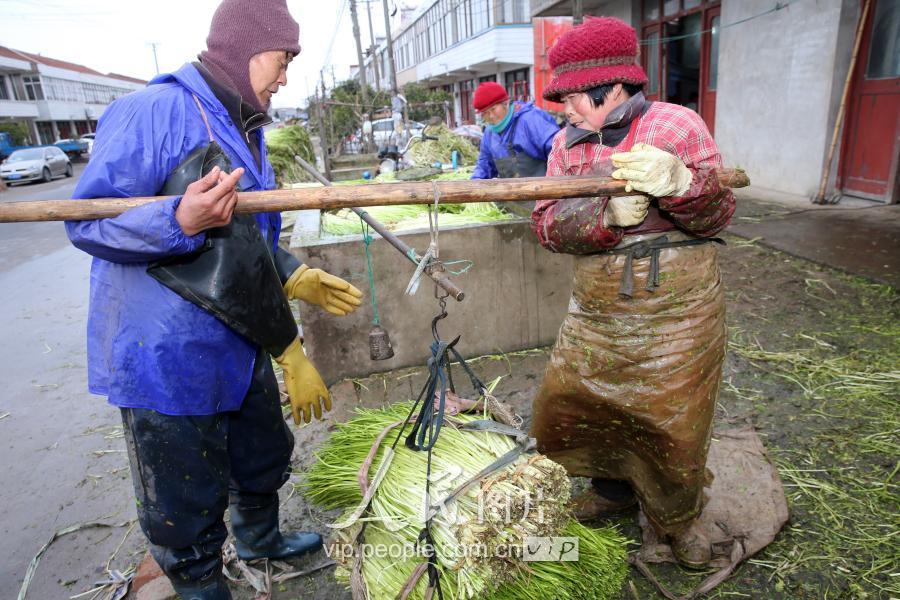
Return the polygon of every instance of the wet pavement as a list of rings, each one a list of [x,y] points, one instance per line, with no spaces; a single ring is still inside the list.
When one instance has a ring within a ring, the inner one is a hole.
[[[3,460],[0,464],[0,598],[15,598],[30,560],[56,530],[90,520],[117,524],[134,519],[131,483],[118,411],[86,391],[85,335],[90,258],[70,245],[61,223],[0,224],[0,340],[0,379],[4,388],[0,402],[0,436]],[[65,536],[52,545],[38,567],[27,598],[42,599],[64,598],[85,590],[103,573],[106,562],[124,537],[127,526],[86,531]],[[0,202],[69,197],[77,178],[11,188],[0,195]],[[124,569],[135,559],[130,556],[142,541],[139,531],[133,531],[111,565]]]
[[[736,214],[728,231],[749,239],[760,238],[759,243],[790,254],[900,288],[900,205],[890,205],[846,197],[837,205],[827,206],[812,205],[804,199],[788,198],[750,188],[739,193]]]

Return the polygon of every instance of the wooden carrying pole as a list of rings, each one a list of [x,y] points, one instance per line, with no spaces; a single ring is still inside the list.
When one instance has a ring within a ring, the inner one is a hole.
[[[439,195],[439,202],[445,204],[562,199],[582,197],[628,195],[635,193],[625,191],[625,182],[607,177],[591,176],[574,177],[538,177],[534,178],[394,183],[381,185],[372,184],[275,190],[239,193],[235,212],[240,214],[262,212],[317,209],[329,210],[359,207],[417,204],[434,204],[436,190]],[[132,208],[164,199],[165,197],[127,198],[30,201],[0,203],[0,223],[7,222],[86,220],[114,217]],[[749,179],[741,169],[718,169],[717,174],[721,186],[735,188],[749,186]]]

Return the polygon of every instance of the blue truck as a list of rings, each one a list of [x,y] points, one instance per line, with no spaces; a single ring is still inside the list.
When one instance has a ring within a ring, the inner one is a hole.
[[[75,140],[62,140],[53,145],[59,148],[71,158],[79,156],[88,151],[88,143],[83,141]],[[18,146],[14,144],[11,135],[7,132],[0,132],[0,160],[5,160],[13,151],[40,146]]]

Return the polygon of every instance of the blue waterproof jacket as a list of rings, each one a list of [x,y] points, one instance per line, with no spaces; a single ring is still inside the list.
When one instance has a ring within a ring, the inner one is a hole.
[[[509,157],[508,146],[510,135],[514,135],[513,146],[514,152],[523,152],[533,158],[546,162],[551,149],[554,136],[559,132],[559,126],[551,115],[530,103],[513,102],[514,112],[509,125],[498,135],[487,127],[482,138],[479,157],[471,179],[489,179],[498,177],[499,174],[493,159]]]
[[[91,270],[87,342],[90,392],[107,396],[111,404],[122,407],[145,408],[172,415],[206,415],[239,409],[250,383],[257,348],[209,313],[185,300],[145,273],[149,263],[160,258],[192,252],[202,245],[206,235],[185,236],[174,216],[180,201],[179,197],[131,209],[115,218],[65,223],[71,243],[94,257]],[[125,96],[112,103],[100,118],[91,159],[82,175],[73,198],[156,196],[171,172],[196,148],[209,143],[208,133],[192,93],[201,101],[214,138],[230,158],[232,166],[246,168],[239,185],[243,191],[274,189],[274,171],[268,161],[264,139],[260,136],[261,169],[257,165],[244,138],[198,71],[188,63],[172,74],[159,75],[145,89]],[[281,225],[280,213],[262,213],[255,215],[261,231],[275,251]]]

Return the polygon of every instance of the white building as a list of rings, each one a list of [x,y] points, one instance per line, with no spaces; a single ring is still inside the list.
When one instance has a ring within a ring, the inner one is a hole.
[[[532,69],[534,52],[529,0],[433,0],[423,3],[415,15],[392,33],[398,86],[418,82],[432,88],[443,88],[453,96],[453,118],[457,124],[474,123],[475,115],[471,105],[473,92],[480,82],[496,81],[504,85],[515,99],[531,99],[534,95]],[[380,42],[376,52],[380,89],[390,89],[386,58],[386,43]],[[375,81],[371,56],[364,59],[369,81]]]
[[[115,99],[145,86],[146,81],[117,74],[103,74],[81,65],[0,46],[0,123],[12,121],[26,124],[33,144],[50,144],[59,139],[75,138],[95,130],[97,121],[107,106]]]

